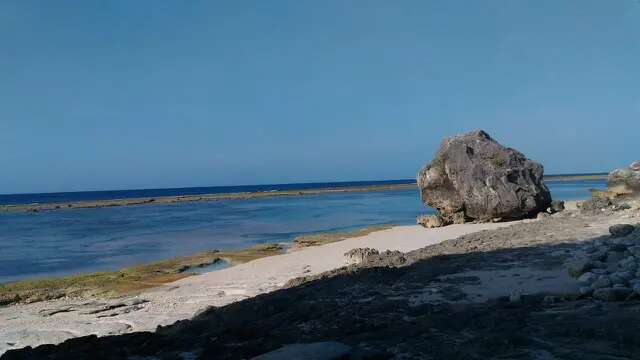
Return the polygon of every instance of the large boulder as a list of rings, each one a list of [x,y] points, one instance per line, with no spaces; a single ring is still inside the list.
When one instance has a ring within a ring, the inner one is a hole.
[[[439,211],[439,215],[448,223],[459,223],[467,221],[488,221],[496,219],[517,219],[535,216],[538,212],[545,211],[551,204],[551,194],[543,182],[543,165],[526,158],[523,154],[513,149],[504,147],[493,139],[485,131],[476,131],[444,140],[431,163],[422,168],[418,174],[417,180],[423,202]]]
[[[640,195],[640,161],[636,161],[626,168],[618,169],[611,172],[608,176],[608,191],[616,196],[625,195],[633,195],[637,196]]]

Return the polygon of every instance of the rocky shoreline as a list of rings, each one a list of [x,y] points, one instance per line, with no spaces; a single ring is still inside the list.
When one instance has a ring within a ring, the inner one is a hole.
[[[0,321],[11,328],[0,328],[0,336],[5,338],[3,359],[74,358],[132,359],[290,359],[305,358],[345,360],[382,359],[618,359],[635,358],[640,348],[633,338],[640,325],[640,201],[636,195],[640,182],[640,161],[608,175],[608,191],[592,192],[593,198],[575,204],[553,201],[544,180],[544,166],[512,148],[505,147],[481,130],[444,139],[434,158],[419,171],[416,182],[423,202],[436,210],[435,215],[418,217],[419,226],[371,228],[353,232],[309,235],[297,238],[291,251],[272,257],[281,247],[268,247],[252,261],[224,270],[179,280],[113,300],[63,299],[0,309]],[[371,187],[189,197],[169,197],[159,202],[199,201],[266,196],[288,196],[335,192],[390,190],[415,185],[392,185]],[[170,265],[180,271],[206,263],[196,258]],[[224,258],[223,253],[210,253],[208,263]],[[157,276],[161,269],[151,266],[147,273]],[[616,324],[615,319],[628,319],[627,325]],[[135,200],[155,204],[157,199]],[[27,302],[20,295],[12,302]]]
[[[318,355],[341,349],[341,359],[473,359],[496,358],[525,359],[632,359],[640,350],[635,335],[640,328],[640,298],[632,286],[603,287],[616,296],[601,296],[583,291],[584,274],[595,269],[617,269],[608,275],[612,277],[630,263],[640,239],[635,226],[640,220],[640,203],[629,200],[624,207],[609,205],[595,209],[567,210],[540,219],[517,222],[509,226],[467,234],[408,252],[398,251],[366,252],[359,263],[289,281],[284,289],[202,312],[192,319],[152,331],[99,338],[92,336],[69,340],[58,346],[43,346],[7,352],[2,359],[46,358],[50,359],[83,358],[128,359],[142,356],[149,359],[188,358],[245,359],[274,351],[287,354],[302,354],[310,347]],[[590,262],[576,270],[576,259],[604,262],[604,267]],[[435,229],[423,229],[424,232],[441,231],[457,226],[478,226],[467,224]],[[619,224],[633,224],[633,231],[628,227]]]

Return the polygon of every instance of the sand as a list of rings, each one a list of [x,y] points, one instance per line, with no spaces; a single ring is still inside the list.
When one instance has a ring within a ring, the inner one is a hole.
[[[417,226],[400,226],[359,237],[279,255],[260,259],[226,269],[187,278],[144,292],[138,296],[112,300],[82,300],[64,299],[0,308],[0,355],[9,349],[51,343],[58,343],[70,338],[92,334],[103,336],[139,331],[153,331],[158,325],[169,325],[179,320],[186,319],[211,306],[220,306],[279,289],[289,280],[297,277],[317,274],[340,267],[345,265],[344,253],[350,249],[362,247],[374,248],[380,251],[389,250],[410,251],[473,232],[506,226],[510,223],[454,225],[435,229],[427,229]]]

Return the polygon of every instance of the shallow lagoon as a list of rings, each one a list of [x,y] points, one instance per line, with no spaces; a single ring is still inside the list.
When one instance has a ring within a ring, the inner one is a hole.
[[[29,278],[118,269],[126,266],[213,249],[235,249],[249,247],[260,243],[289,242],[295,237],[303,234],[354,229],[381,224],[414,224],[416,215],[432,211],[421,204],[417,190],[329,194],[295,197],[282,197],[266,199],[184,203],[54,211],[34,214],[26,213],[0,213],[0,283]],[[605,188],[605,182],[601,180],[553,181],[547,183],[555,199],[570,200],[588,198],[590,188]]]

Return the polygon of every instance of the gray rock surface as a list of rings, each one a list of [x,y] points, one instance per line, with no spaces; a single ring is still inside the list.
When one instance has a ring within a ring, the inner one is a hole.
[[[543,167],[539,163],[529,160],[521,153],[513,149],[504,147],[483,131],[476,131],[444,140],[432,161],[419,171],[417,180],[423,202],[437,209],[445,221],[455,223],[471,220],[476,221],[490,221],[496,219],[516,219],[534,216],[541,211],[545,211],[551,204],[551,197],[549,191],[543,182]]]
[[[634,195],[636,196],[640,194],[640,161],[636,161],[628,167],[620,169],[617,169],[611,172],[608,177],[608,188],[609,192],[619,195]]]

